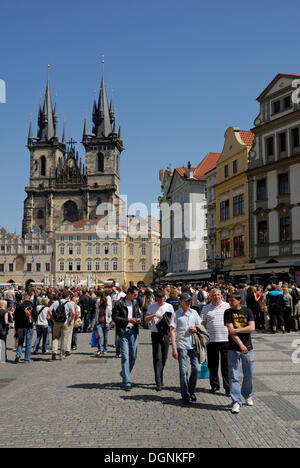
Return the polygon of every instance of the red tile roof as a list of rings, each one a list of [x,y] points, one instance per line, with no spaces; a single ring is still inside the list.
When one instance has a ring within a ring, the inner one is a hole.
[[[252,146],[253,142],[255,136],[254,135],[251,131],[240,131],[239,133],[243,142],[248,146]]]
[[[221,155],[221,153],[217,153],[209,152],[205,157],[200,163],[197,167],[194,172],[194,176],[198,179],[202,179],[203,176],[208,172],[215,168],[218,161]]]
[[[177,167],[175,170],[181,177],[186,179],[187,180],[192,180],[196,179],[201,180],[204,175],[208,172],[216,167],[217,162],[219,159],[221,155],[221,153],[215,153],[209,152],[205,157],[198,165],[196,168],[192,168],[188,169],[189,168],[185,166]],[[193,171],[194,175],[193,178],[189,178],[185,176],[185,175],[188,170]]]

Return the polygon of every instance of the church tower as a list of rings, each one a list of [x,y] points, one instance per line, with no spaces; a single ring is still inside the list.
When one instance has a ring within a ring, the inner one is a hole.
[[[112,99],[109,106],[103,72],[98,101],[98,105],[94,99],[92,118],[93,124],[92,134],[87,131],[87,123],[85,120],[83,133],[82,142],[86,152],[86,171],[88,184],[90,188],[89,199],[89,218],[95,218],[97,206],[103,203],[109,202],[117,208],[119,203],[120,187],[120,155],[124,148],[121,133],[121,128],[117,129],[114,107]]]
[[[58,140],[57,127],[58,121],[57,116],[56,103],[52,108],[52,102],[49,79],[47,81],[43,108],[40,104],[38,115],[38,130],[37,137],[33,137],[32,130],[32,123],[30,122],[27,146],[30,152],[30,178],[29,187],[25,188],[27,195],[24,205],[24,215],[22,229],[22,233],[24,236],[27,232],[31,232],[34,226],[38,225],[42,230],[48,232],[53,230],[51,209],[52,203],[51,187],[59,161],[63,158],[66,150],[65,135],[63,134],[62,141]]]
[[[85,167],[75,150],[75,143],[72,139],[66,143],[65,130],[63,132],[62,141],[58,140],[58,120],[56,102],[53,108],[49,81],[49,77],[47,81],[43,108],[40,104],[38,115],[38,127],[37,136],[33,138],[32,123],[30,122],[27,146],[30,152],[30,179],[29,186],[24,188],[28,196],[24,202],[24,214],[22,228],[22,235],[32,231],[35,226],[39,226],[41,230],[51,234],[66,220],[72,222],[84,219],[96,219],[97,207],[102,203],[110,202],[117,208],[119,204],[120,184],[120,155],[123,149],[121,130],[116,131],[116,125],[113,102],[109,106],[103,75],[100,90],[98,104],[94,101],[93,118],[93,132],[89,134],[85,120],[82,142],[86,152]]]

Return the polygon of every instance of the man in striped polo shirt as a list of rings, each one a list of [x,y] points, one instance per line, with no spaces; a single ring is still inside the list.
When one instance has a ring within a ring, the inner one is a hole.
[[[211,299],[211,303],[203,307],[200,317],[209,334],[210,338],[209,344],[207,346],[207,355],[210,378],[211,392],[214,393],[220,389],[219,376],[218,377],[219,359],[221,356],[221,370],[223,381],[223,385],[226,395],[230,397],[230,389],[228,377],[228,362],[227,358],[228,350],[228,329],[224,325],[224,311],[230,308],[229,304],[223,301],[222,294],[219,289],[213,289],[210,293]]]

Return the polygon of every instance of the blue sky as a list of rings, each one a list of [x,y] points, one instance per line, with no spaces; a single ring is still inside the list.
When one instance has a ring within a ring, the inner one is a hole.
[[[165,0],[88,0],[84,2],[62,1],[13,0],[1,4],[0,19],[0,79],[5,80],[7,89],[6,104],[0,104],[0,148],[1,166],[0,205],[1,225],[12,231],[20,232],[23,213],[24,189],[29,180],[29,152],[26,147],[29,121],[32,114],[34,135],[37,129],[37,117],[40,95],[44,93],[47,76],[47,63],[51,64],[50,77],[52,97],[57,93],[57,103],[60,137],[65,120],[67,136],[76,140],[78,153],[84,157],[84,149],[80,143],[85,115],[90,129],[94,90],[99,91],[101,76],[101,55],[105,54],[105,78],[109,97],[113,93],[117,120],[121,123],[125,150],[122,154],[121,171],[121,193],[127,194],[129,203],[143,202],[149,205],[157,201],[160,191],[158,175],[159,168],[183,166],[190,160],[196,166],[208,152],[221,152],[226,128],[234,126],[249,131],[258,112],[256,98],[278,72],[300,73],[299,47],[300,39],[298,1],[289,1],[284,8],[282,2],[265,0],[248,2],[235,1]]]

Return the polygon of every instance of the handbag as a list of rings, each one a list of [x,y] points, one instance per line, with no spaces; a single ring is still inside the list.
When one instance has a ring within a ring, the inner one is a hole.
[[[82,321],[81,318],[77,318],[74,323],[74,328],[78,328],[82,325]]]
[[[91,347],[98,347],[98,334],[97,330],[94,330],[92,334],[92,336],[89,344],[90,344]]]
[[[156,327],[158,331],[161,335],[165,335],[169,334],[170,330],[170,326],[172,315],[172,313],[170,312],[165,312],[160,320],[156,323]]]
[[[198,379],[209,379],[210,376],[208,367],[207,362],[206,360],[202,363],[201,368],[198,377]]]

